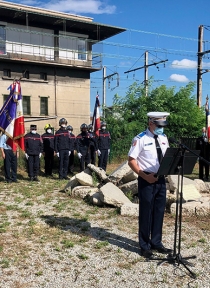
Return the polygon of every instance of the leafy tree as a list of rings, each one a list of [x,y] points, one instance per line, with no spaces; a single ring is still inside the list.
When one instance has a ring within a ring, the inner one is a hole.
[[[145,87],[135,82],[129,87],[125,97],[120,97],[117,93],[113,99],[113,106],[106,109],[106,121],[112,137],[112,157],[117,158],[125,158],[129,150],[133,137],[146,129],[148,122],[147,113],[151,111],[166,111],[170,113],[168,119],[169,125],[164,129],[168,137],[173,137],[177,139],[184,137],[196,137],[200,135],[201,127],[205,126],[205,113],[203,108],[199,108],[194,95],[193,94],[195,83],[191,82],[177,92],[175,92],[175,87],[169,88],[163,85],[150,91],[149,87],[148,96],[145,95]]]

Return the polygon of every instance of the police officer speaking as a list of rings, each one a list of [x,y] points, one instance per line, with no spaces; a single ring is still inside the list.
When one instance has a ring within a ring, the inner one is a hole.
[[[30,181],[39,181],[39,179],[37,177],[39,173],[40,165],[40,159],[42,155],[43,147],[43,145],[41,137],[37,132],[37,126],[35,125],[30,125],[30,132],[28,133],[24,136],[25,152],[26,159],[28,160],[28,175],[30,179]]]
[[[139,245],[141,249],[141,255],[147,258],[154,258],[153,249],[160,253],[169,253],[173,250],[164,247],[162,243],[162,228],[165,208],[166,200],[166,185],[164,176],[160,177],[155,177],[155,172],[156,174],[160,165],[161,157],[165,154],[166,150],[169,146],[167,138],[165,134],[163,134],[163,127],[167,125],[166,117],[170,114],[166,112],[151,112],[147,114],[148,118],[148,128],[134,138],[132,145],[128,154],[128,164],[134,172],[138,174],[138,183],[139,209]]]

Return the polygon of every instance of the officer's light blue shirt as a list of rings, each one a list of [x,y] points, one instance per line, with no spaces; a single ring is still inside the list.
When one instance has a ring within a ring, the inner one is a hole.
[[[0,148],[2,148],[6,150],[12,150],[12,148],[7,144],[6,143],[6,142],[8,138],[8,135],[7,137],[4,133],[1,137],[0,135]]]

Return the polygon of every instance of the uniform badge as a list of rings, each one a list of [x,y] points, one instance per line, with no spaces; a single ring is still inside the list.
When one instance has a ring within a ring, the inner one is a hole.
[[[137,140],[134,141],[132,146],[136,146]]]

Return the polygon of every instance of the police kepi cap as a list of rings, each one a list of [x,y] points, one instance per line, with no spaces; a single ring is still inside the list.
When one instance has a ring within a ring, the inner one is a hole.
[[[30,125],[30,129],[32,130],[33,129],[37,129],[37,125]]]
[[[150,121],[158,126],[165,126],[169,123],[166,121],[166,117],[170,115],[170,113],[166,112],[150,112],[146,114],[148,115],[146,116],[148,116]]]

